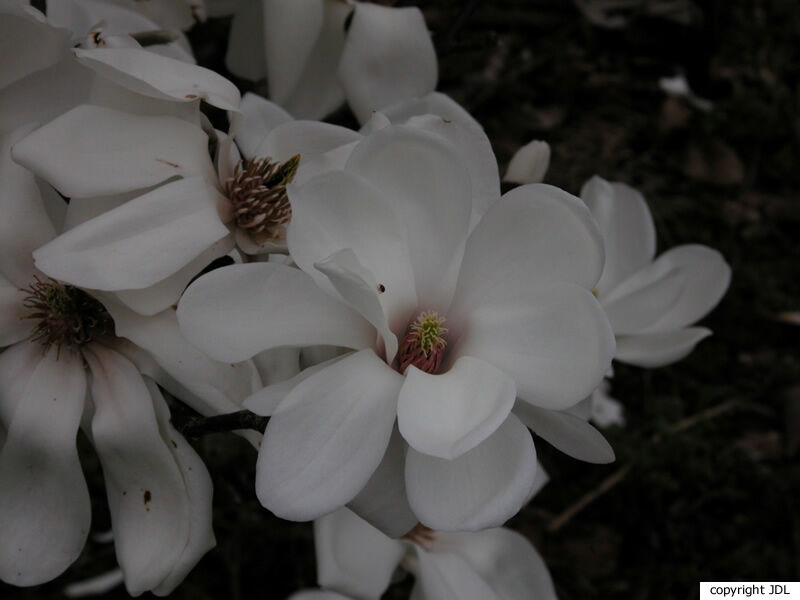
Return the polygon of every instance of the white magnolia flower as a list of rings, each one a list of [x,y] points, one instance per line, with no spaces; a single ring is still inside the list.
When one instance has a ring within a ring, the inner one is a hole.
[[[71,199],[66,221],[70,229],[36,252],[37,267],[49,276],[85,288],[115,293],[118,300],[140,314],[154,315],[173,305],[188,282],[213,260],[230,252],[234,241],[226,224],[232,217],[227,199],[222,194],[215,169],[208,153],[208,135],[197,125],[174,117],[138,115],[86,104],[75,108],[15,144],[14,158]]]
[[[457,103],[444,94],[434,92],[423,97],[404,100],[375,113],[359,132],[322,122],[293,119],[288,113],[275,104],[252,93],[245,94],[240,107],[242,113],[234,118],[233,128],[235,140],[245,158],[259,160],[269,157],[276,163],[282,164],[296,156],[302,157],[293,183],[303,183],[318,175],[343,168],[356,144],[365,137],[393,124],[400,124],[432,133],[450,145],[468,167],[471,182],[472,206],[471,227],[500,195],[500,185],[497,163],[488,138],[479,123]],[[258,253],[258,248],[237,236],[240,247],[250,254]],[[220,172],[231,172],[239,156],[235,155],[228,159],[228,166],[220,165]]]
[[[378,600],[389,586],[398,567],[413,574],[416,580],[410,598],[421,600],[441,600],[448,599],[469,600],[556,600],[556,595],[552,580],[544,562],[535,549],[522,535],[506,528],[496,528],[470,533],[445,533],[419,527],[400,540],[389,538],[347,509],[342,509],[315,521],[314,525],[318,581],[323,590],[306,590],[293,595],[290,600],[334,600],[339,599]]]
[[[131,36],[111,35],[98,29],[79,34],[83,41],[78,48],[72,48],[74,34],[68,30],[51,25],[44,16],[33,8],[11,10],[9,3],[0,3],[0,29],[5,43],[17,50],[0,55],[0,133],[13,131],[25,123],[43,123],[81,104],[89,103],[140,114],[169,115],[199,123],[199,101],[203,99],[226,110],[236,110],[240,99],[238,90],[233,84],[210,70],[179,60],[155,54],[153,45],[144,50]],[[92,6],[106,4],[93,1]]]
[[[517,511],[532,489],[536,471],[535,449],[521,418],[559,443],[566,438],[580,449],[614,457],[598,433],[578,418],[558,412],[579,402],[599,383],[614,353],[613,334],[591,291],[600,277],[603,260],[602,243],[588,211],[578,199],[548,185],[523,186],[496,200],[470,234],[471,202],[470,176],[457,151],[432,133],[394,125],[363,139],[350,154],[345,168],[288,188],[293,216],[288,229],[288,248],[299,269],[271,262],[223,267],[200,278],[186,290],[177,312],[185,336],[215,359],[245,360],[265,349],[289,346],[330,345],[354,350],[251,397],[246,404],[253,411],[271,416],[257,466],[257,492],[262,503],[281,517],[297,520],[314,519],[353,500],[365,485],[378,493],[391,491],[384,477],[394,478],[398,507],[406,491],[413,518],[439,530],[479,529],[502,523]],[[396,508],[397,523],[385,527],[399,535],[409,523],[409,512]],[[401,440],[390,444],[395,423],[410,447],[406,453]]]
[[[134,35],[147,44],[150,51],[190,63],[195,62],[189,43],[181,31],[192,26],[195,21],[189,3],[178,0],[148,0],[144,2],[133,0],[51,0],[46,7],[47,20],[51,25],[69,30],[72,34],[73,40],[82,42],[88,37],[87,42],[94,46],[111,46],[126,42],[122,40]]]
[[[720,253],[706,246],[694,244],[682,245],[668,250],[654,260],[656,247],[655,227],[645,200],[638,191],[622,183],[612,183],[595,176],[583,186],[581,197],[592,212],[605,242],[606,260],[602,275],[595,289],[596,295],[607,314],[617,341],[616,360],[643,367],[658,367],[677,361],[689,354],[698,342],[712,333],[707,328],[690,326],[707,314],[720,300],[729,286],[731,270]]]
[[[129,593],[136,595],[149,590],[161,595],[168,594],[215,542],[211,526],[211,480],[201,460],[170,423],[169,410],[152,377],[180,390],[182,380],[198,394],[198,401],[228,412],[237,405],[229,396],[231,384],[239,385],[238,398],[249,392],[251,369],[217,364],[191,350],[178,336],[173,315],[161,314],[135,334],[156,350],[155,357],[114,336],[114,327],[125,329],[126,323],[114,323],[105,307],[82,290],[45,277],[34,268],[31,251],[56,235],[33,176],[10,160],[10,147],[25,131],[0,138],[0,207],[4,216],[0,226],[0,344],[7,347],[0,355],[0,424],[5,436],[0,453],[0,580],[23,587],[48,581],[59,575],[77,558],[85,542],[90,526],[90,500],[76,450],[76,434],[81,426],[97,452],[104,472],[117,556]],[[159,356],[177,351],[181,353],[160,365]]]
[[[399,101],[425,95],[435,88],[437,80],[437,65],[435,52],[421,12],[416,7],[392,8],[372,4],[339,0],[239,0],[232,24],[226,64],[235,75],[251,80],[268,79],[270,98],[299,119],[319,119],[334,111],[346,100],[361,123],[369,119],[372,112]]]
[[[292,212],[284,188],[287,181],[303,182],[319,174],[342,168],[356,144],[368,133],[312,121],[293,121],[273,104],[252,94],[245,96],[236,137],[243,149],[244,161],[230,138],[218,132],[217,166],[212,165],[207,150],[208,140],[204,130],[176,118],[133,114],[92,106],[80,106],[39,129],[15,147],[15,158],[71,198],[67,219],[69,231],[36,253],[37,266],[48,275],[86,288],[114,292],[119,300],[140,314],[152,315],[173,304],[192,277],[211,260],[228,252],[235,241],[247,255],[286,250],[285,231]],[[436,94],[392,107],[371,121],[373,130],[387,127],[391,118],[430,132],[453,146],[468,165],[472,182],[473,224],[499,194],[497,167],[488,139],[482,129],[462,108],[444,95]],[[92,51],[91,62],[109,65],[112,50]],[[224,107],[215,87],[208,85],[206,97]],[[108,71],[119,78],[124,71]]]

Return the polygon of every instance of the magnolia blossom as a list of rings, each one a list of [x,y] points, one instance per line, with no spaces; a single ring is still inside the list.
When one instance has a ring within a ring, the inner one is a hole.
[[[437,80],[437,65],[435,52],[421,12],[416,7],[396,8],[343,0],[239,0],[233,19],[226,62],[230,72],[252,81],[267,77],[270,98],[299,119],[319,119],[332,112],[346,100],[361,123],[368,120],[372,112],[399,101],[424,95],[435,88]]]
[[[318,581],[323,590],[307,590],[294,594],[290,600],[334,600],[338,599],[379,600],[388,587],[398,566],[413,574],[416,580],[410,598],[422,600],[438,600],[444,598],[457,598],[461,600],[555,600],[556,596],[551,577],[542,559],[531,544],[520,534],[505,528],[497,528],[471,533],[445,533],[419,527],[400,540],[389,538],[347,509],[342,509],[315,521],[314,526]]]
[[[195,62],[188,40],[180,31],[189,28],[196,22],[189,2],[170,0],[149,0],[143,3],[132,0],[52,0],[46,4],[47,21],[54,26],[68,29],[79,42],[88,37],[88,43],[96,46],[117,45],[132,34],[146,43],[150,51],[191,63]]]
[[[9,148],[25,131],[0,138],[0,204],[4,217],[0,229],[0,344],[7,347],[0,355],[0,424],[5,436],[0,453],[0,580],[16,585],[34,585],[55,578],[79,556],[90,527],[90,499],[76,450],[76,435],[80,426],[98,453],[104,474],[117,556],[129,593],[136,595],[148,590],[160,595],[168,594],[215,542],[211,526],[211,480],[201,460],[171,424],[167,404],[151,377],[166,375],[166,388],[184,378],[200,400],[228,411],[237,404],[219,399],[225,392],[210,381],[214,373],[224,386],[233,378],[244,378],[245,388],[238,393],[246,395],[252,375],[251,369],[217,365],[179,341],[168,315],[160,315],[149,345],[163,347],[160,352],[180,352],[185,365],[177,368],[167,360],[165,369],[141,348],[116,337],[115,324],[106,308],[83,290],[46,277],[33,267],[32,250],[57,235],[32,174],[10,161]],[[147,326],[135,335],[147,338]]]
[[[396,502],[388,502],[389,529],[399,536],[417,520],[439,530],[472,530],[498,525],[514,514],[530,494],[536,474],[535,446],[520,417],[548,438],[611,461],[613,454],[594,429],[560,410],[574,405],[598,385],[614,354],[613,333],[591,291],[602,273],[602,241],[584,204],[552,186],[534,185],[517,188],[494,202],[470,234],[472,207],[469,173],[458,152],[436,135],[410,127],[390,126],[364,139],[353,149],[343,171],[334,171],[288,188],[293,215],[287,233],[288,250],[299,269],[271,262],[222,267],[196,280],[184,293],[177,312],[183,334],[214,359],[242,361],[264,350],[288,346],[331,345],[353,351],[304,371],[293,379],[264,389],[245,402],[252,411],[272,415],[258,458],[256,488],[261,503],[281,517],[297,520],[314,519],[354,500],[363,488],[376,498],[396,489]]]
[[[247,255],[286,250],[286,227],[292,214],[285,188],[288,181],[303,182],[319,174],[342,168],[356,144],[371,132],[388,126],[392,118],[429,132],[451,144],[469,166],[473,209],[471,219],[473,224],[499,194],[497,166],[488,140],[479,125],[457,104],[441,93],[389,107],[386,114],[376,115],[362,134],[343,127],[310,121],[293,121],[273,104],[252,94],[244,96],[241,120],[235,119],[235,134],[245,161],[230,137],[216,131],[213,135],[217,143],[216,166],[209,159],[207,132],[181,118],[159,115],[138,115],[96,106],[80,106],[56,119],[15,146],[15,158],[71,198],[67,220],[70,230],[36,253],[37,266],[48,275],[87,288],[113,292],[121,302],[140,314],[152,315],[173,304],[193,276],[211,260],[228,252],[235,242]],[[129,76],[131,61],[127,59],[128,71],[121,71],[124,54],[107,49],[81,52],[87,64],[110,67],[102,72],[118,80]],[[171,93],[181,89],[176,83],[195,81],[196,92],[218,106],[231,108],[223,85],[186,74],[186,78],[174,78]],[[145,70],[142,62],[141,74],[155,91],[166,85],[167,76]]]
[[[605,243],[606,257],[603,273],[594,291],[609,318],[617,343],[615,360],[643,367],[658,367],[677,361],[689,354],[698,342],[712,333],[707,328],[690,326],[709,312],[720,300],[729,286],[731,270],[720,253],[706,246],[695,244],[682,245],[668,250],[655,259],[656,241],[653,219],[642,195],[634,189],[622,183],[612,183],[595,176],[582,187],[581,197],[592,212]]]
[[[0,57],[0,132],[8,132],[27,122],[43,123],[81,104],[89,103],[140,114],[168,115],[200,123],[199,102],[204,99],[227,110],[235,110],[239,101],[239,93],[235,86],[216,73],[184,61],[156,54],[157,45],[144,48],[130,35],[109,34],[107,29],[100,28],[74,33],[61,27],[56,27],[42,14],[32,8],[0,3],[0,28],[7,43],[19,51]],[[88,2],[94,8],[116,10],[115,5],[98,2]],[[53,11],[64,6],[59,2],[54,2]],[[75,37],[80,42],[79,47],[73,48]],[[74,16],[74,12],[64,9],[65,14]],[[138,15],[133,22],[141,23]]]

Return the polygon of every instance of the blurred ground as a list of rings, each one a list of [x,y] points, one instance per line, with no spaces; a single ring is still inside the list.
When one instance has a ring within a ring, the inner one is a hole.
[[[644,193],[656,218],[659,252],[681,243],[700,242],[721,250],[733,268],[733,284],[721,305],[703,322],[715,332],[687,359],[675,366],[651,371],[617,365],[611,394],[626,405],[628,426],[606,431],[619,457],[613,466],[580,464],[538,441],[537,448],[552,482],[510,525],[532,538],[550,567],[561,599],[696,599],[699,580],[800,580],[800,463],[800,359],[797,326],[780,319],[781,312],[800,311],[800,199],[800,11],[792,0],[658,0],[630,2],[632,9],[603,14],[603,0],[428,1],[395,3],[419,5],[424,10],[441,56],[440,88],[462,102],[486,128],[503,169],[517,147],[537,137],[552,144],[553,158],[546,181],[577,194],[583,182],[594,173],[633,185]],[[215,527],[218,543],[172,597],[178,598],[282,599],[296,589],[315,585],[311,526],[278,521],[260,508],[252,490],[255,453],[232,435],[214,434],[197,442],[215,481]],[[19,592],[0,586],[0,596],[12,598],[57,598],[64,584],[113,567],[112,546],[90,543],[84,555],[58,583]],[[197,27],[191,36],[200,63],[221,70],[227,22],[219,20]],[[699,110],[683,99],[668,98],[658,87],[658,78],[684,71],[695,93],[713,103],[712,111]],[[98,465],[89,451],[84,463],[97,499],[93,527],[101,531],[109,526]],[[611,478],[611,487],[554,531],[558,516]],[[407,581],[391,588],[387,598],[408,598]],[[343,110],[334,118],[340,123],[355,124]],[[127,597],[121,590],[107,597]]]

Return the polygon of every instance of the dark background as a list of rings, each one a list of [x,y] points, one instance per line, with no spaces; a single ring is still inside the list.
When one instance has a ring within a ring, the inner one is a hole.
[[[384,3],[419,6],[424,12],[440,55],[440,89],[462,103],[486,129],[503,170],[516,148],[535,138],[550,142],[553,160],[545,181],[575,194],[593,173],[638,187],[647,198],[656,222],[659,253],[680,243],[701,242],[721,251],[733,268],[732,285],[722,303],[703,323],[715,332],[681,363],[652,371],[617,365],[611,393],[626,406],[628,424],[604,431],[618,454],[614,466],[580,464],[537,440],[537,449],[552,481],[509,525],[531,538],[548,563],[561,600],[698,598],[698,581],[800,580],[800,465],[800,360],[797,327],[785,313],[799,310],[800,159],[800,7],[792,0],[673,0],[631,1],[629,7],[602,15],[602,0],[444,0]],[[196,441],[215,482],[215,528],[218,544],[174,593],[173,598],[279,599],[316,583],[311,525],[282,522],[260,507],[253,492],[255,451],[230,434],[213,434]],[[0,584],[0,598],[60,598],[63,585],[115,567],[112,545],[89,542],[83,556],[56,583],[21,591]],[[199,62],[221,72],[229,20],[217,19],[198,26],[189,34]],[[106,530],[109,523],[99,465],[89,448],[81,456],[94,498],[94,530]],[[709,112],[660,91],[658,78],[684,72],[696,94],[714,103]],[[386,598],[408,598],[409,580],[391,587]],[[340,124],[357,125],[345,108],[331,119]],[[567,516],[569,509],[588,500],[586,507]],[[237,80],[243,90],[264,88]],[[120,587],[107,597],[128,597]]]

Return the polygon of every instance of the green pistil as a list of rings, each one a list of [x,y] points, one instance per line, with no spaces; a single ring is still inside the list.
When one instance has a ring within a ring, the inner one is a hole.
[[[416,336],[416,342],[419,348],[427,355],[436,349],[440,349],[447,344],[443,334],[447,333],[448,329],[442,326],[445,321],[445,317],[441,317],[435,312],[422,312],[411,326],[411,330]]]

